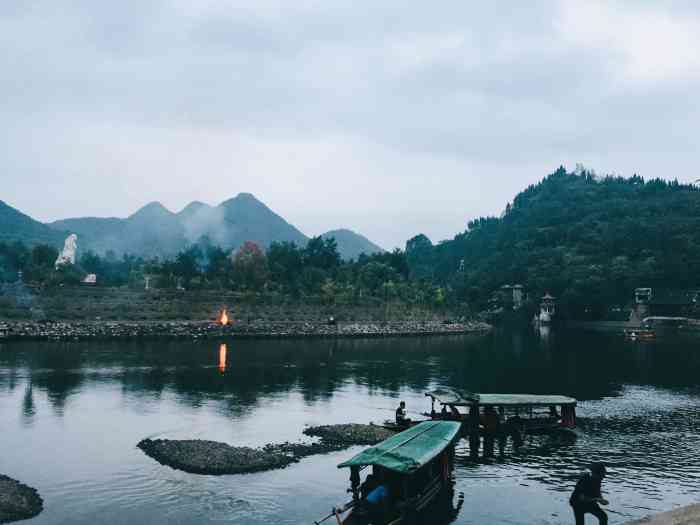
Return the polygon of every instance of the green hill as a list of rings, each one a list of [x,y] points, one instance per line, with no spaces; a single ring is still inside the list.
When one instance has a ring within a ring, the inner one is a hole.
[[[375,244],[365,237],[348,229],[337,229],[326,232],[320,236],[323,238],[334,238],[337,243],[337,248],[340,255],[344,260],[357,259],[363,253],[367,255],[385,252],[382,248]]]
[[[28,245],[32,246],[38,244],[48,244],[58,248],[62,247],[67,234],[63,231],[53,229],[21,212],[0,200],[0,242],[8,242],[21,241]]]
[[[700,287],[700,191],[693,186],[659,180],[644,181],[641,177],[598,177],[588,172],[568,173],[562,167],[538,184],[529,187],[518,195],[499,218],[487,217],[471,221],[467,230],[453,239],[434,246],[422,235],[407,242],[407,258],[412,272],[449,284],[457,294],[475,304],[484,305],[493,290],[506,283],[521,283],[534,295],[548,290],[569,305],[623,304],[630,301],[634,287],[687,288]]]
[[[272,242],[292,242],[303,248],[308,241],[308,237],[249,193],[242,193],[216,206],[211,206],[194,200],[178,213],[173,213],[156,201],[148,204],[126,219],[114,218],[75,218],[56,221],[49,225],[53,228],[78,234],[80,250],[90,249],[98,253],[104,253],[111,250],[118,254],[126,253],[148,257],[155,255],[169,257],[205,236],[214,244],[228,250],[237,248],[247,241],[252,241],[264,248],[268,247]],[[324,237],[335,236],[341,256],[346,259],[355,258],[361,253],[375,253],[384,251],[364,237],[349,230],[341,229],[326,233]]]

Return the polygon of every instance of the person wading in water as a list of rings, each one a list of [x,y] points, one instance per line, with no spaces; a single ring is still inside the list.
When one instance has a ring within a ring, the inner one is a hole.
[[[569,500],[575,514],[576,525],[584,525],[585,521],[584,516],[587,513],[591,513],[597,518],[600,525],[607,525],[608,521],[607,514],[598,504],[607,505],[608,501],[603,498],[601,492],[601,484],[607,473],[604,463],[594,463],[591,467],[591,472],[583,475],[579,480]]]

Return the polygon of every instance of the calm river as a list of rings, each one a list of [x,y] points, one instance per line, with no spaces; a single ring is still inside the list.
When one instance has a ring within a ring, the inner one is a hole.
[[[211,523],[310,524],[347,498],[348,472],[335,467],[362,447],[310,457],[285,469],[262,473],[218,477],[187,474],[159,465],[135,447],[145,437],[213,439],[243,446],[302,439],[304,426],[332,423],[380,421],[390,417],[401,398],[415,417],[430,406],[423,392],[437,386],[453,386],[481,392],[566,394],[578,398],[581,435],[575,443],[557,444],[542,438],[530,440],[517,454],[509,450],[493,463],[471,462],[465,441],[457,448],[456,493],[464,493],[464,505],[451,522],[462,524],[556,524],[573,522],[567,500],[576,478],[591,460],[605,460],[611,467],[605,484],[612,523],[700,500],[700,345],[687,342],[627,343],[614,336],[557,331],[543,337],[530,330],[519,332],[502,330],[486,336],[354,340],[274,341],[228,341],[224,364],[219,341],[115,343],[0,343],[0,472],[37,488],[45,501],[45,509],[31,524],[207,524]]]

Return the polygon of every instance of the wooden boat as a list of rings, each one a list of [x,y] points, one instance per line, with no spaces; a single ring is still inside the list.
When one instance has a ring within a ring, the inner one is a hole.
[[[436,420],[451,420],[461,422],[463,435],[469,435],[499,432],[507,434],[542,434],[562,432],[573,432],[576,426],[576,399],[560,395],[502,394],[481,394],[465,392],[455,389],[441,389],[425,393],[432,401],[431,412],[427,415]],[[435,410],[436,403],[442,407],[439,412]]]
[[[350,490],[353,494],[353,500],[341,508],[335,509],[330,516],[335,516],[338,524],[355,525],[365,524],[390,525],[411,522],[447,488],[451,488],[451,474],[454,462],[454,445],[459,438],[460,426],[459,422],[443,421],[424,421],[383,441],[340,464],[337,468],[350,468]],[[368,503],[366,493],[382,486],[386,496],[378,503]],[[371,487],[360,483],[360,472],[371,466],[374,481]]]
[[[633,341],[637,341],[652,340],[656,339],[656,331],[651,328],[643,328],[631,329],[625,329],[623,332],[624,337],[629,340]]]
[[[370,422],[370,424],[375,424],[381,427],[391,431],[400,432],[418,424],[423,421],[417,421],[409,420],[403,423],[398,423],[394,420],[389,420],[387,419],[380,423],[374,423]]]

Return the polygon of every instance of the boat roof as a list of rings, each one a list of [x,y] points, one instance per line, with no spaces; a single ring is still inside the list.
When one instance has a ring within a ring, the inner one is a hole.
[[[483,406],[540,406],[563,405],[576,405],[577,399],[561,395],[508,394],[481,394],[464,392],[456,389],[439,389],[425,394],[438,401],[440,404],[451,405],[469,406],[477,404]]]
[[[405,474],[413,472],[430,461],[443,451],[454,439],[459,433],[461,426],[460,422],[448,421],[425,421],[389,438],[378,444],[363,451],[349,460],[339,464],[338,468],[357,466],[377,465],[399,473]]]

